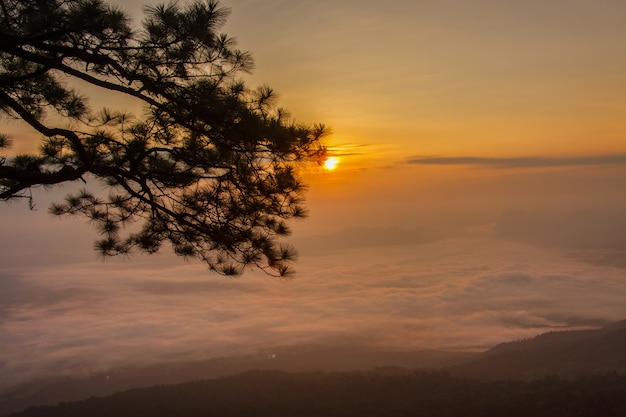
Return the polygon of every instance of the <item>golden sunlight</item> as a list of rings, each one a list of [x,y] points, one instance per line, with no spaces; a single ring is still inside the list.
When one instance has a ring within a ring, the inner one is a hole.
[[[325,160],[323,165],[326,170],[333,170],[337,167],[339,160],[337,157],[330,157]]]

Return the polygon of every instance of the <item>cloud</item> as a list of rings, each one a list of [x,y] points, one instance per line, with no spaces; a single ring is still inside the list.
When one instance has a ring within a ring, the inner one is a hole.
[[[6,286],[20,297],[3,300],[10,305],[0,326],[3,337],[3,361],[0,365],[0,382],[9,383],[41,375],[87,373],[123,365],[198,359],[248,352],[274,346],[314,343],[337,344],[353,343],[408,349],[455,349],[484,348],[506,341],[530,337],[549,330],[587,327],[621,319],[626,291],[625,269],[580,263],[559,250],[484,238],[480,239],[451,239],[422,244],[408,244],[391,247],[357,247],[320,256],[302,256],[295,279],[283,282],[255,272],[240,278],[226,278],[208,274],[204,266],[141,262],[85,263],[45,268],[34,266],[17,277],[6,274]],[[32,302],[48,293],[45,302]]]
[[[452,157],[440,156],[415,156],[406,160],[407,164],[424,165],[474,165],[485,166],[504,169],[511,168],[538,168],[561,167],[604,165],[626,165],[626,154],[609,154],[607,155],[601,155],[577,157],[534,157],[530,156],[510,158],[494,158],[467,156]]]
[[[585,251],[573,252],[568,255],[573,258],[593,265],[602,266],[607,266],[626,269],[626,249],[620,250],[611,250],[602,249],[594,251]]]
[[[65,300],[94,300],[99,296],[97,291],[86,288],[68,288],[60,289],[48,288],[24,279],[20,276],[5,272],[0,274],[0,323],[10,319],[14,311],[24,307],[35,308],[58,306]]]

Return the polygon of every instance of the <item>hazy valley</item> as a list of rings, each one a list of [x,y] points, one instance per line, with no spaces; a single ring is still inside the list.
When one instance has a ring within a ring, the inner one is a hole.
[[[604,389],[602,384],[608,384],[612,392],[626,393],[626,320],[592,330],[549,332],[530,339],[500,344],[485,352],[399,351],[385,351],[361,348],[357,346],[330,347],[318,346],[285,347],[243,356],[227,357],[183,363],[164,363],[141,367],[125,367],[80,378],[63,377],[43,379],[4,390],[0,398],[0,414],[5,415],[35,405],[52,405],[62,402],[84,400],[93,396],[101,397],[125,390],[156,386],[153,390],[203,390],[196,385],[179,385],[169,388],[165,385],[207,380],[208,387],[225,381],[227,388],[235,390],[238,384],[261,384],[265,378],[269,383],[310,384],[311,380],[340,381],[344,390],[356,389],[363,378],[356,375],[383,375],[382,378],[418,378],[434,378],[447,388],[442,387],[441,396],[455,384],[475,385],[479,391],[485,389],[488,381],[517,381],[516,390],[538,390],[537,381],[549,381],[552,377],[552,389],[568,391],[575,388],[566,384],[583,384],[583,390]],[[122,394],[98,401],[118,401],[121,396],[138,394]],[[501,382],[496,391],[509,386]],[[289,373],[264,373],[260,371],[277,371]],[[425,389],[418,386],[410,388],[410,383],[405,389]],[[141,395],[152,395],[148,390]],[[250,374],[250,369],[260,372]],[[402,379],[399,384],[409,383]],[[356,371],[370,371],[361,374]]]

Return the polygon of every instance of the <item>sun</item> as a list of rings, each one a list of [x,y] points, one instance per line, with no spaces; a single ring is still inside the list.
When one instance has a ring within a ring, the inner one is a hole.
[[[337,166],[339,162],[339,159],[336,157],[329,157],[324,161],[323,165],[326,170],[334,170]]]

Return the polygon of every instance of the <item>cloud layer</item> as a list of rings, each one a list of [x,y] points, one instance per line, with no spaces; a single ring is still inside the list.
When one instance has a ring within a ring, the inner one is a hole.
[[[487,166],[497,168],[537,168],[587,166],[598,165],[608,166],[609,165],[626,165],[626,154],[609,154],[605,155],[597,155],[577,157],[534,157],[530,156],[506,158],[497,158],[466,156],[451,157],[441,156],[415,156],[408,159],[406,163],[418,165],[474,165]]]
[[[4,297],[0,328],[3,342],[0,383],[7,384],[46,374],[87,373],[120,365],[205,358],[252,351],[263,347],[310,343],[342,344],[353,343],[404,349],[482,349],[500,342],[528,337],[550,330],[595,326],[624,318],[623,300],[626,293],[626,269],[581,263],[568,252],[491,239],[450,239],[432,243],[358,248],[323,256],[303,257],[296,280],[279,281],[252,273],[236,279],[216,277],[197,265],[169,266],[157,257],[130,262],[82,263],[47,269],[35,267],[18,275],[0,272],[0,283],[14,292]]]

